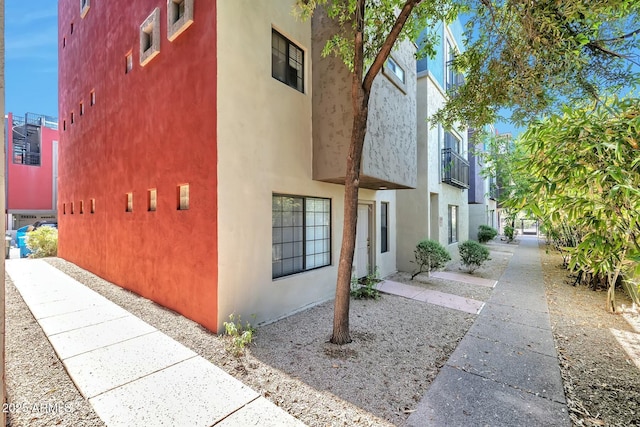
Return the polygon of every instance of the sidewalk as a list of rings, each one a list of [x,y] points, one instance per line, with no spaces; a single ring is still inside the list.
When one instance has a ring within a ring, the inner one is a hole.
[[[79,391],[89,401],[100,418],[109,426],[302,426],[302,423],[208,361],[120,307],[41,260],[11,259],[5,262],[6,271],[49,340]]]
[[[475,322],[441,370],[414,412],[408,419],[407,425],[415,427],[428,426],[570,426],[558,361],[551,328],[536,237],[521,236],[519,246]]]

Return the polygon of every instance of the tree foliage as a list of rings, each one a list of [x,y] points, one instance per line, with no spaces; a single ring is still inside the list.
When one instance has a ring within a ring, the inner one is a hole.
[[[608,309],[615,311],[615,286],[619,276],[629,267],[637,265],[640,258],[640,141],[640,99],[633,98],[620,100],[616,98],[604,104],[576,109],[564,108],[562,115],[554,115],[531,126],[519,141],[526,153],[519,165],[519,173],[530,177],[530,191],[521,193],[510,202],[512,207],[528,209],[544,221],[546,229],[566,239],[568,232],[573,234],[574,247],[565,248],[571,255],[569,266],[605,278],[609,288]]]
[[[544,112],[557,111],[562,104],[569,104],[586,99],[599,99],[603,93],[638,83],[637,73],[631,66],[640,64],[637,47],[640,39],[640,0],[544,1],[532,2],[523,0],[505,1],[480,0],[468,3],[473,12],[467,26],[467,36],[471,41],[465,51],[456,58],[453,64],[466,74],[466,83],[457,90],[445,109],[440,111],[435,120],[451,124],[461,117],[476,126],[496,121],[500,107],[513,110],[513,120],[522,124]]]

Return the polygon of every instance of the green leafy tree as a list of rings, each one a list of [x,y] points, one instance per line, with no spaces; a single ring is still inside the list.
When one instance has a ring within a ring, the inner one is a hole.
[[[475,12],[471,26],[478,29],[476,41],[454,61],[454,66],[467,73],[468,80],[452,94],[446,108],[435,118],[448,126],[460,119],[477,127],[495,121],[497,108],[505,106],[515,108],[516,118],[534,115],[552,105],[562,96],[578,97],[587,94],[597,96],[599,87],[627,82],[631,72],[623,67],[630,57],[623,51],[636,41],[636,32],[627,30],[638,23],[638,0],[589,3],[576,0],[562,2],[509,2],[485,0],[467,2],[452,0],[296,0],[294,12],[306,20],[321,6],[340,29],[327,43],[323,53],[341,58],[352,74],[352,107],[353,121],[345,175],[344,224],[336,287],[332,342],[340,345],[350,342],[349,323],[349,297],[351,273],[355,244],[360,167],[368,117],[368,106],[373,82],[387,59],[396,41],[408,39],[419,42],[419,55],[432,54],[438,41],[437,32],[441,21],[450,22],[463,10]]]
[[[609,102],[578,109],[565,108],[562,115],[554,115],[531,126],[519,141],[528,154],[520,164],[520,172],[532,177],[531,193],[513,199],[511,205],[528,208],[556,230],[576,230],[579,234],[574,246],[565,249],[571,254],[569,268],[578,268],[588,273],[605,277],[608,284],[607,306],[610,311],[616,311],[615,286],[621,273],[630,265],[636,265],[640,255],[640,130],[640,99],[633,98],[621,100],[617,98]]]

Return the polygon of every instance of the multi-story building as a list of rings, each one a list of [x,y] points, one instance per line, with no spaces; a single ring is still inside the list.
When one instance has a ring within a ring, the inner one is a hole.
[[[429,238],[438,241],[445,246],[454,258],[457,253],[457,244],[469,238],[468,211],[469,163],[467,159],[468,134],[466,125],[459,125],[452,129],[445,129],[441,124],[433,123],[428,120],[446,103],[448,91],[455,90],[456,85],[461,83],[462,76],[456,72],[450,62],[462,48],[462,26],[456,21],[450,25],[440,24],[441,38],[434,57],[419,60],[417,64],[417,153],[418,181],[415,189],[397,193],[398,205],[397,217],[398,227],[398,246],[397,263],[399,270],[412,271],[416,266],[410,262],[414,260],[414,250],[419,241]]]
[[[15,237],[14,233],[16,229],[42,219],[55,219],[57,204],[58,144],[58,118],[38,114],[28,113],[23,116],[17,116],[12,113],[7,113],[5,124],[6,180],[7,229]]]
[[[61,124],[59,198],[59,255],[111,281],[177,311],[216,332],[232,312],[265,323],[333,297],[342,232],[345,158],[351,127],[350,75],[339,60],[319,56],[327,29],[319,13],[312,22],[302,22],[292,15],[293,0],[249,1],[163,0],[59,1],[59,82]],[[355,275],[365,275],[377,266],[382,276],[395,271],[396,189],[415,187],[415,62],[411,43],[398,48],[375,84],[362,175]]]
[[[477,233],[480,225],[486,225],[498,229],[497,192],[495,175],[486,175],[482,170],[489,170],[484,163],[488,161],[483,155],[488,149],[485,136],[494,135],[495,133],[493,126],[487,126],[484,133],[478,133],[475,135],[471,129],[468,136],[469,144],[469,163],[470,167],[469,172],[468,206],[469,214],[469,238],[477,240]]]

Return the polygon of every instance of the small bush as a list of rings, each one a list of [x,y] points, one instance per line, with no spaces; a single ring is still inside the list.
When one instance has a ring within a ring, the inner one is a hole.
[[[485,225],[480,225],[478,231],[478,235],[477,235],[479,243],[485,243],[491,240],[496,237],[498,233],[496,229],[492,227]]]
[[[26,244],[28,248],[32,252],[31,257],[35,258],[55,256],[57,255],[58,231],[55,227],[43,226],[35,230],[28,232],[26,236]]]
[[[504,229],[504,233],[507,240],[509,242],[513,241],[515,236],[515,231],[514,227],[510,226],[505,226]]]
[[[358,280],[357,278],[353,277],[351,281],[351,288],[350,295],[357,299],[372,299],[377,300],[380,296],[380,292],[374,287],[380,280],[378,276],[378,268],[376,267],[374,271],[366,276],[362,281]]]
[[[459,245],[459,251],[462,264],[467,267],[468,271],[471,273],[481,266],[484,262],[488,260],[490,255],[489,250],[480,244],[471,240],[469,240]]]
[[[245,351],[245,347],[251,343],[256,329],[247,321],[243,326],[240,315],[236,317],[234,313],[229,316],[230,322],[224,322],[225,332],[226,336],[231,337],[231,344],[227,347],[227,351],[233,352],[236,357],[243,355]]]
[[[417,247],[414,251],[415,258],[415,262],[418,266],[418,271],[412,275],[412,279],[419,274],[423,272],[429,273],[434,270],[443,267],[451,258],[446,249],[437,241],[427,239],[418,243]]]

